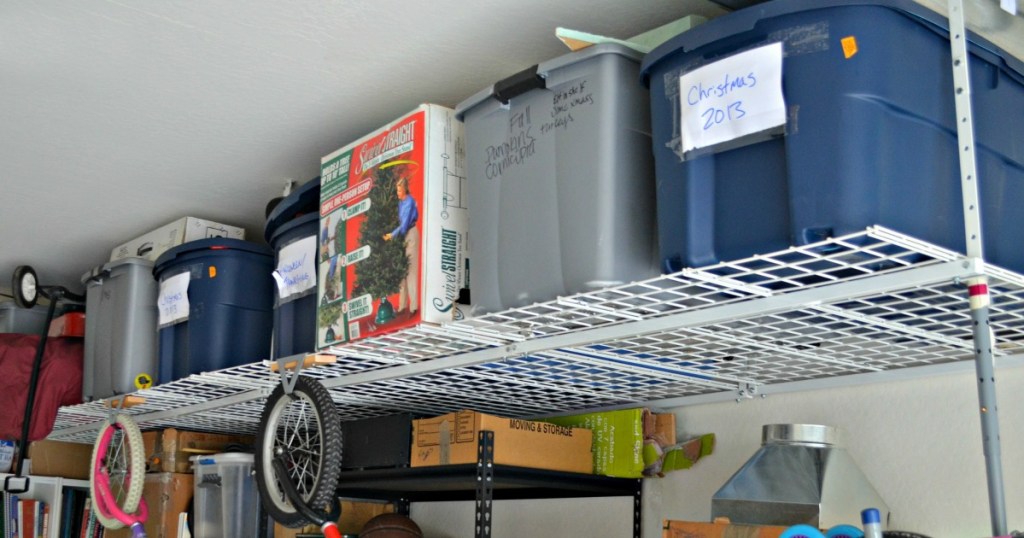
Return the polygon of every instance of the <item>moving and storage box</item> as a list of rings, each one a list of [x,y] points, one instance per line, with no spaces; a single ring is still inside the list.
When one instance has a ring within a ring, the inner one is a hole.
[[[412,467],[473,463],[477,461],[478,433],[485,430],[494,432],[494,462],[498,464],[591,474],[593,469],[593,458],[591,452],[592,435],[589,430],[515,418],[504,418],[466,410],[432,418],[413,420]]]
[[[187,242],[205,238],[220,237],[239,239],[245,239],[245,230],[241,228],[208,220],[191,217],[184,217],[115,247],[112,251],[110,261],[115,261],[127,258],[136,257],[154,261],[167,250]]]
[[[424,104],[412,112],[322,159],[321,171],[317,335],[317,349],[425,323],[440,324],[464,317],[463,309],[456,303],[468,288],[467,228],[468,224],[464,167],[465,153],[461,123],[448,108]]]
[[[252,436],[183,431],[171,428],[159,431],[143,432],[143,440],[148,472],[159,472],[191,473],[192,469],[189,456],[225,452],[229,445],[251,446],[253,442]]]
[[[179,513],[186,512],[193,496],[194,478],[192,474],[174,473],[152,473],[146,475],[143,496],[148,508],[148,517],[144,525],[146,535],[150,538],[178,538],[178,531]],[[106,530],[108,538],[129,538],[133,536],[131,530],[126,528],[114,531]]]

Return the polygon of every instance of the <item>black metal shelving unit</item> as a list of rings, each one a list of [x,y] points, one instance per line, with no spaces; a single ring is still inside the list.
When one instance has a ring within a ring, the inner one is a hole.
[[[409,502],[475,500],[476,513],[475,538],[487,538],[491,536],[491,508],[494,500],[622,496],[633,498],[633,538],[641,538],[642,479],[616,478],[587,474],[554,471],[497,464],[493,462],[494,432],[481,431],[478,438],[478,459],[476,463],[437,466],[347,471],[340,474],[338,493],[344,497],[385,500],[395,502],[399,512],[408,514]]]

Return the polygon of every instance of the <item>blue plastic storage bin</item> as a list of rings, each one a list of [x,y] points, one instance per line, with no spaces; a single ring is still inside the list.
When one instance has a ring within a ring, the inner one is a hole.
[[[304,293],[281,299],[279,290],[275,289],[275,300],[273,320],[274,347],[274,358],[303,353],[311,353],[315,351],[317,302],[317,290],[315,286]],[[270,244],[279,257],[281,249],[296,241],[309,237],[316,237],[319,227],[319,212],[299,217],[281,226],[270,238]],[[319,267],[319,263],[313,263],[315,268]],[[311,255],[316,256],[315,250]]]
[[[320,176],[305,183],[282,200],[268,216],[264,232],[265,238],[275,252],[275,263],[279,261],[281,249],[298,240],[317,235],[320,203]],[[294,295],[281,300],[279,290],[275,288],[273,327],[273,357],[315,352],[316,310],[316,287],[305,294]],[[314,264],[316,271],[320,264]]]
[[[272,237],[281,227],[295,219],[308,214],[318,214],[320,207],[320,177],[318,176],[305,183],[293,191],[279,202],[270,213],[265,226],[264,237],[267,242],[271,243]]]
[[[185,272],[190,273],[187,295],[189,303],[189,315],[186,320],[159,328],[159,380],[163,383],[205,371],[211,371],[265,359],[269,356],[273,319],[274,284],[272,276],[274,255],[268,247],[241,240],[224,238],[211,238],[186,243],[167,251],[158,258],[154,267],[154,276],[162,283],[169,278]]]
[[[963,253],[965,240],[947,19],[908,0],[779,0],[732,13],[685,32],[651,52],[643,62],[641,79],[650,86],[657,182],[661,267],[666,272],[740,258],[857,231],[875,223]],[[1024,215],[1024,73],[1022,63],[979,37],[968,35],[985,255],[990,262],[1024,272],[1024,251],[1016,240]],[[784,134],[738,147],[680,156],[680,75],[745,50],[779,41],[783,42],[782,87],[788,115]]]

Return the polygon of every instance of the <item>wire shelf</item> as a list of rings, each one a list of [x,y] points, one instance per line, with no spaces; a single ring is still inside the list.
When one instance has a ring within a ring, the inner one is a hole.
[[[965,279],[987,275],[993,299],[990,316],[999,355],[1024,352],[1024,280],[1022,276],[884,228],[873,227],[862,232],[803,246],[490,314],[442,326],[423,326],[331,348],[337,363],[302,371],[327,386],[344,419],[364,418],[406,411],[429,415],[467,408],[500,415],[521,417],[626,405],[782,383],[909,368],[972,359],[972,333]],[[206,431],[255,433],[265,397],[280,383],[263,362],[188,377],[140,392],[147,402],[129,410],[144,428],[175,427]],[[62,408],[50,438],[92,443],[97,423],[108,415],[103,401]]]

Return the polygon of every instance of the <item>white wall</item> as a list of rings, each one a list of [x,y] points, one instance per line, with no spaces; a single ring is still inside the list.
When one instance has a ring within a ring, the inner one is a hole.
[[[975,380],[972,374],[962,373],[914,380],[777,395],[741,403],[717,403],[676,408],[679,429],[686,434],[717,433],[716,452],[689,470],[675,472],[664,478],[645,481],[644,538],[659,538],[661,519],[709,520],[711,495],[758,449],[762,424],[789,422],[821,423],[837,426],[844,431],[847,449],[892,510],[892,528],[915,531],[936,537],[978,537],[991,535]],[[624,538],[631,536],[631,506],[628,498],[535,501],[499,501],[494,504],[493,538],[550,537]],[[1024,530],[1024,404],[1024,367],[998,369],[997,376],[1008,528]],[[473,507],[471,503],[415,503],[411,513],[429,538],[464,538],[473,536]]]

